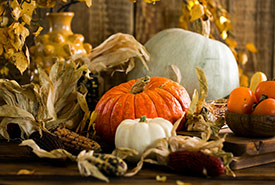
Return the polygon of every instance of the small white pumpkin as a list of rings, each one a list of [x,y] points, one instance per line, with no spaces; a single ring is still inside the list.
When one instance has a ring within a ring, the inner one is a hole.
[[[140,62],[136,62],[135,68],[127,74],[127,80],[139,78],[148,75],[152,77],[154,76],[165,77],[177,81],[177,76],[172,68],[178,67],[181,75],[181,85],[186,89],[191,97],[195,89],[199,90],[199,83],[196,76],[195,68],[200,67],[206,74],[208,85],[208,100],[213,100],[224,97],[230,94],[231,91],[239,86],[239,76],[237,63],[231,50],[224,44],[216,40],[210,39],[199,34],[181,29],[177,28],[173,28],[171,29],[163,30],[150,39],[145,45],[146,48],[150,54],[150,60],[148,63],[149,70],[148,72]]]
[[[139,119],[127,119],[121,122],[119,126],[117,128],[115,136],[115,144],[116,148],[128,148],[136,150],[139,154],[132,157],[126,159],[130,160],[128,161],[136,162],[139,160],[143,152],[147,149],[153,147],[156,141],[161,138],[170,137],[173,126],[171,122],[162,118],[158,118],[150,119],[143,116]]]

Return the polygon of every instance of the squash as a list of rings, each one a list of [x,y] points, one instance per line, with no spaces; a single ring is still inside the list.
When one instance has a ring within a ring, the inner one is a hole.
[[[103,95],[97,104],[95,110],[97,114],[95,125],[96,133],[100,136],[102,140],[110,144],[114,144],[114,139],[117,126],[125,119],[137,119],[144,115],[148,118],[152,118],[161,117],[173,123],[181,117],[183,113],[187,113],[191,101],[186,89],[179,84],[169,79],[162,77],[153,77],[151,78],[147,76],[137,80],[132,80],[121,84],[112,88]],[[186,118],[184,118],[178,129],[182,128]]]
[[[128,158],[129,161],[136,162],[139,160],[143,152],[148,149],[153,147],[157,140],[162,138],[169,137],[171,136],[171,132],[173,127],[172,123],[162,118],[146,119],[146,115],[139,118],[141,119],[127,119],[121,122],[117,128],[115,136],[115,144],[116,148],[128,148],[136,150],[138,154]]]
[[[127,80],[135,79],[145,75],[166,77],[176,81],[176,76],[174,70],[170,67],[177,66],[181,74],[181,85],[185,87],[191,97],[195,88],[199,91],[199,83],[196,76],[195,67],[200,67],[205,71],[209,88],[207,100],[213,100],[225,97],[230,94],[231,91],[239,86],[239,76],[237,63],[230,49],[224,44],[218,41],[210,39],[199,34],[178,28],[172,28],[160,32],[150,39],[145,45],[146,48],[151,56],[150,60],[148,63],[149,70],[148,72],[140,62],[136,62],[135,68],[127,75]]]

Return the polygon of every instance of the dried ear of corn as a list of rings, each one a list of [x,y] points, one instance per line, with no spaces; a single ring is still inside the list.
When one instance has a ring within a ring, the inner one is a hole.
[[[50,151],[56,149],[64,149],[64,146],[61,141],[58,137],[48,132],[42,131],[41,135],[39,132],[33,132],[30,136],[29,138],[34,140],[37,145],[41,148],[47,151]]]
[[[101,171],[108,175],[112,175],[119,176],[123,175],[127,170],[127,166],[125,162],[122,159],[111,154],[107,154],[95,153],[92,155],[94,156],[96,160],[92,160],[91,163],[98,167]]]
[[[78,153],[83,150],[93,150],[96,152],[100,152],[101,150],[101,146],[95,141],[86,137],[80,135],[70,130],[63,127],[58,127],[54,129],[53,128],[52,133],[55,135],[61,140],[67,150],[72,153]]]
[[[32,148],[34,153],[39,157],[43,158],[58,159],[68,158],[77,163],[80,174],[84,176],[93,176],[104,181],[109,182],[109,180],[104,174],[119,176],[121,176],[125,174],[127,170],[127,164],[119,157],[109,154],[93,153],[95,152],[91,150],[89,151],[82,150],[77,156],[75,156],[63,149],[55,149],[49,152],[46,151],[40,148],[32,139],[27,139],[29,140],[25,140],[19,145],[22,146],[28,146]]]
[[[167,165],[172,169],[181,173],[190,174],[194,176],[204,175],[209,176],[218,176],[224,174],[225,171],[223,163],[220,158],[210,155],[205,154],[201,152],[183,151],[177,151],[170,153],[168,157],[168,161]]]

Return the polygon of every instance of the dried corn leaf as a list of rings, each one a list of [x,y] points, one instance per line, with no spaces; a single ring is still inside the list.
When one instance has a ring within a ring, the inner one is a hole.
[[[87,70],[86,66],[79,66],[73,63],[67,64],[65,63],[61,64],[57,62],[52,66],[49,75],[41,68],[38,68],[41,87],[41,95],[46,103],[48,112],[52,116],[54,120],[61,119],[73,120],[73,125],[67,125],[71,128],[75,128],[81,121],[83,121],[81,112],[82,113],[83,111],[86,115],[90,113],[87,104],[85,100],[85,95],[79,93],[77,87],[77,83],[80,78],[85,70]],[[88,116],[87,115],[85,120],[86,122]]]
[[[201,68],[197,67],[196,68],[196,73],[200,86],[200,96],[199,100],[197,104],[197,112],[200,112],[202,108],[205,103],[205,100],[207,96],[208,92],[208,85],[205,73],[204,72]]]
[[[124,64],[129,61],[133,58],[139,58],[147,70],[149,69],[146,63],[150,59],[149,54],[146,50],[144,46],[137,41],[135,39],[132,35],[127,34],[117,33],[107,38],[104,42],[94,49],[92,51],[88,56],[89,60],[84,60],[88,67],[91,72],[99,72],[108,70],[111,68]],[[129,66],[125,71],[129,72],[134,67],[134,63],[132,61]]]
[[[144,162],[161,165],[167,165],[168,157],[171,152],[180,151],[186,151],[201,152],[210,155],[212,155],[223,158],[224,165],[225,165],[228,172],[231,172],[229,165],[231,161],[233,156],[231,153],[227,153],[222,150],[223,144],[225,140],[225,136],[216,140],[209,141],[205,138],[202,139],[198,137],[182,136],[174,135],[174,133],[171,133],[171,136],[167,138],[158,139],[155,146],[146,150],[142,155],[141,158],[136,167],[126,174],[124,176],[132,176],[136,174],[140,171],[142,167]],[[178,125],[174,125],[175,129]]]
[[[180,70],[177,66],[172,64],[171,66],[170,64],[170,66],[175,74],[176,76],[176,80],[174,80],[178,83],[180,83],[180,82],[182,78]]]
[[[188,114],[188,116],[192,115],[196,112],[197,106],[197,104],[199,100],[199,95],[197,89],[194,89],[193,95],[192,96],[192,100],[189,107],[188,112],[187,116]]]
[[[63,149],[56,149],[49,152],[40,148],[32,139],[27,139],[29,140],[25,140],[18,146],[27,146],[31,147],[33,151],[38,157],[43,158],[57,159],[68,158],[72,160],[76,160],[76,157],[70,153]]]
[[[205,102],[205,98],[207,97],[208,90],[208,86],[206,76],[203,70],[199,68],[196,68],[196,72],[200,86],[200,96],[198,96],[198,94],[196,90],[194,92],[190,106],[187,116],[187,118],[186,127],[187,131],[197,131],[201,132],[201,136],[202,138],[207,140],[209,139],[211,135],[218,137],[218,133],[222,126],[224,125],[225,121],[223,117],[217,119],[209,109],[209,105]]]
[[[42,121],[50,118],[48,116],[45,112],[45,107],[42,102],[36,90],[35,86],[31,84],[27,85],[21,86],[15,81],[11,80],[6,80],[0,79],[0,98],[4,104],[0,106],[0,116],[1,120],[0,127],[0,133],[4,138],[9,139],[9,136],[7,132],[7,124],[12,123],[18,124],[19,128],[21,129],[22,133],[21,137],[28,136],[34,131],[40,129]]]
[[[27,139],[29,140],[25,140],[19,145],[22,146],[27,146],[31,147],[33,151],[37,156],[41,158],[60,159],[68,158],[72,160],[77,162],[78,168],[81,175],[86,176],[92,176],[97,178],[106,182],[109,182],[108,178],[104,175],[102,173],[97,167],[90,162],[91,161],[96,161],[97,159],[93,155],[93,151],[88,151],[87,153],[84,149],[84,151],[80,152],[78,156],[75,156],[63,149],[56,149],[49,152],[42,149],[31,139]]]

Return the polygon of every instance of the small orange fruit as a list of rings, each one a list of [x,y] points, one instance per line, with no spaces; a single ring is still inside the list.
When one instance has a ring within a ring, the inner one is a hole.
[[[264,100],[259,103],[256,107],[252,114],[259,115],[275,115],[275,99],[271,98],[268,98]]]
[[[257,102],[255,94],[248,88],[246,87],[238,87],[231,92],[227,102],[227,105],[228,111],[236,113],[245,114],[249,114],[252,112],[252,108],[253,104]]]
[[[262,81],[264,82],[260,82],[256,88],[255,93],[257,100],[259,101],[261,96],[264,95],[265,95],[269,98],[274,98],[275,100],[275,81]]]

